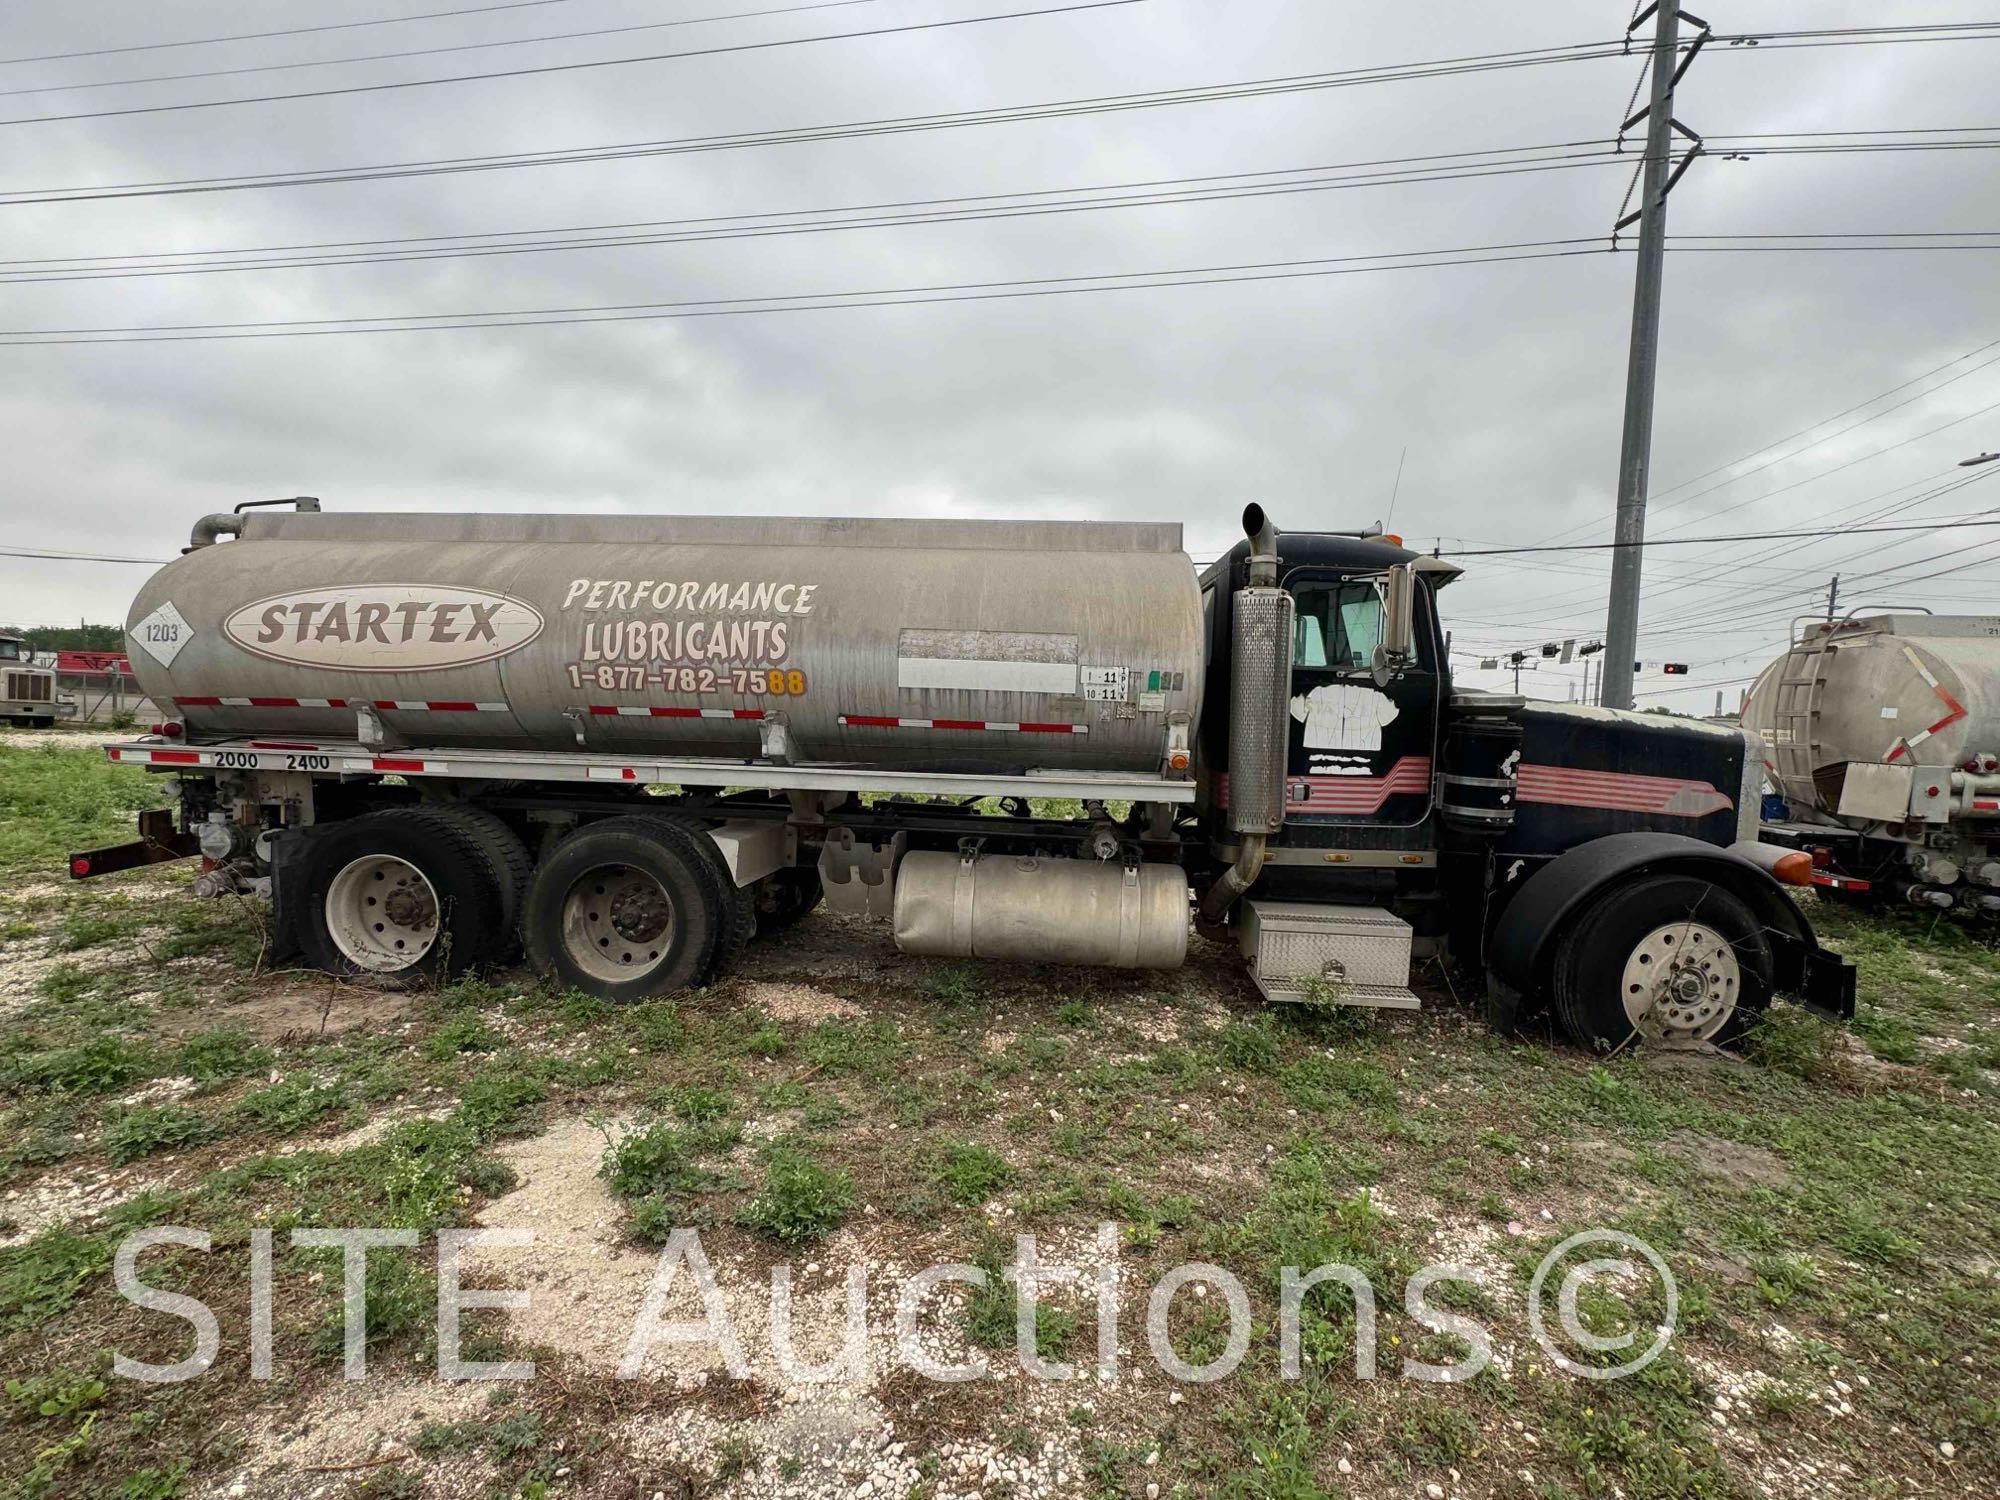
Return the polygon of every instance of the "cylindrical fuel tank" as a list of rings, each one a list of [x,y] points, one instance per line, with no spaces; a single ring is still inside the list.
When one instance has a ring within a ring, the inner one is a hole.
[[[364,706],[403,744],[758,757],[761,729],[781,718],[794,759],[974,771],[1028,766],[1158,772],[1170,716],[1199,716],[1203,625],[1196,579],[1176,525],[787,518],[258,513],[243,516],[241,538],[193,548],[149,579],[131,609],[129,657],[147,695],[183,716],[191,736],[260,735],[353,739]]]
[[[1821,642],[1823,651],[1793,650],[1766,667],[1746,697],[1742,723],[1774,747],[1796,742],[1807,746],[1810,772],[1852,762],[1959,767],[1979,754],[2000,752],[2000,617],[1887,613],[1814,628],[1805,643]],[[1768,755],[1786,801],[1832,814],[1840,779],[1783,775],[1788,758],[1773,748]]]
[[[1179,866],[1147,863],[1128,868],[1121,862],[999,854],[965,857],[951,853],[924,851],[907,854],[897,867],[894,902],[894,936],[900,950],[922,955],[1149,969],[1178,968],[1185,960],[1190,921],[1188,880]]]

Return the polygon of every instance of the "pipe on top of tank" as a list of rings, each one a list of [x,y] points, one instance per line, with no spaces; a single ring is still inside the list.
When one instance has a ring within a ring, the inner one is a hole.
[[[296,511],[316,513],[321,509],[319,498],[311,496],[296,496],[276,499],[242,502],[230,513],[213,513],[199,520],[192,529],[190,543],[183,553],[215,544],[222,536],[241,536],[243,513],[249,509],[290,504]]]

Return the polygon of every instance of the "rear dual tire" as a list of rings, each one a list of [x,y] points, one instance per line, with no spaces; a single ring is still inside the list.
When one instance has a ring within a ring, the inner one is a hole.
[[[523,909],[522,924],[531,962],[559,983],[616,1003],[628,1003],[706,982],[735,922],[735,893],[697,840],[707,840],[668,817],[637,815],[607,819],[582,828],[559,844],[535,874]]]
[[[368,813],[337,825],[315,839],[302,870],[304,924],[300,942],[311,962],[325,971],[397,989],[450,980],[490,962],[506,941],[502,893],[485,853],[463,823],[437,808],[400,808]]]

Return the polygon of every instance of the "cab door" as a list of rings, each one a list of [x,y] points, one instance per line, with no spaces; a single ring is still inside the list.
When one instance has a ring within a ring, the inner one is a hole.
[[[1301,567],[1283,581],[1296,603],[1287,752],[1287,823],[1405,827],[1421,824],[1431,812],[1432,761],[1440,679],[1426,630],[1418,629],[1415,655],[1386,681],[1376,668],[1386,620],[1383,576]]]

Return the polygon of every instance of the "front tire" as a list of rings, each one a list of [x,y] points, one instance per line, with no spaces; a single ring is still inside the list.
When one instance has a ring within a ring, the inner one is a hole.
[[[1691,876],[1657,875],[1619,885],[1597,898],[1559,941],[1551,977],[1554,1009],[1566,1032],[1581,1045],[1598,1049],[1616,1048],[1637,1037],[1667,1043],[1706,1042],[1725,1047],[1737,1041],[1770,1002],[1774,970],[1772,950],[1753,912],[1736,896],[1712,882]]]
[[[453,979],[491,960],[500,926],[501,896],[483,853],[457,822],[424,808],[381,810],[353,818],[314,840],[304,870],[302,947],[314,965],[332,974],[363,978],[394,989]]]
[[[720,885],[705,855],[684,828],[663,819],[640,815],[611,818],[586,826],[560,843],[534,876],[524,909],[522,929],[534,965],[564,985],[616,1003],[628,1003],[699,984],[706,976],[725,919]]]

